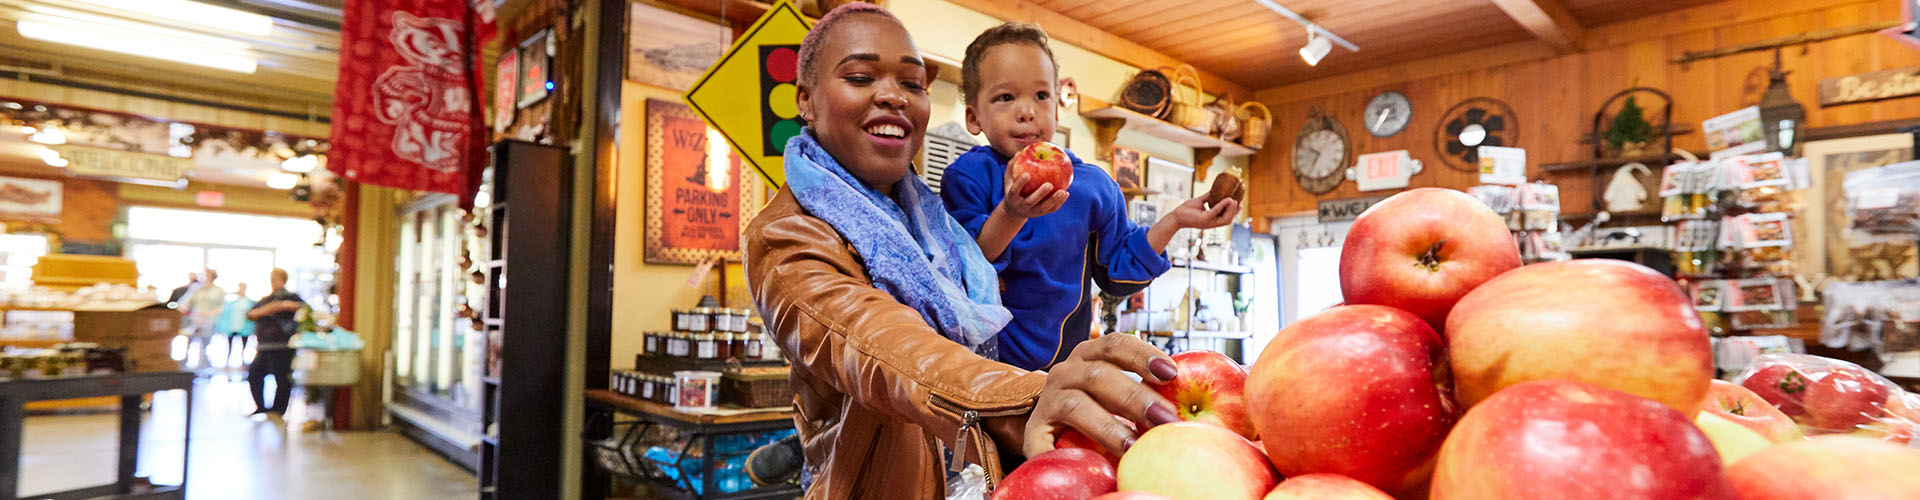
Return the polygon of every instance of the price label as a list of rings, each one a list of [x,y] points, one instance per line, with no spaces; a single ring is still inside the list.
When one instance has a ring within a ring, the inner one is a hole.
[[[1508,147],[1479,146],[1480,170],[1480,182],[1487,184],[1497,184],[1516,185],[1526,183],[1525,169],[1526,163],[1526,153],[1524,149]]]
[[[1355,168],[1350,171],[1350,177],[1355,179],[1360,191],[1367,191],[1408,188],[1411,176],[1420,170],[1420,163],[1412,159],[1406,150],[1361,155]]]

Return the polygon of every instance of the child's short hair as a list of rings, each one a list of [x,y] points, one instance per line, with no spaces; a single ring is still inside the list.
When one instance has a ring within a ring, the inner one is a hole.
[[[826,34],[833,26],[855,14],[863,13],[879,15],[899,25],[898,18],[879,5],[863,2],[849,2],[834,9],[821,17],[804,36],[799,48],[796,62],[799,68],[801,84],[811,86],[815,83],[816,73],[813,67],[813,61],[822,45]]]
[[[997,46],[1018,43],[1028,44],[1038,47],[1047,57],[1049,63],[1057,73],[1058,69],[1057,61],[1049,45],[1049,38],[1045,31],[1035,25],[1010,21],[986,30],[975,38],[966,50],[963,62],[961,88],[964,101],[971,106],[980,88],[979,64],[989,49]]]

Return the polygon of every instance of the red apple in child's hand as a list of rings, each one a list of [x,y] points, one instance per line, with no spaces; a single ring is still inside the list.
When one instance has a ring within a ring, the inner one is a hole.
[[[1063,448],[1042,453],[1031,458],[1005,477],[993,494],[992,500],[1085,500],[1116,490],[1115,468],[1110,462],[1091,450]]]
[[[1240,435],[1217,425],[1197,422],[1178,422],[1154,427],[1143,433],[1123,457],[1117,473],[1119,489],[1130,491],[1146,491],[1166,496],[1174,500],[1257,500],[1275,485],[1277,477],[1262,454]]]
[[[1760,368],[1743,380],[1741,385],[1750,390],[1789,416],[1806,416],[1804,404],[1805,393],[1810,381],[1805,374],[1786,363],[1777,363]]]
[[[1781,443],[1805,438],[1796,423],[1787,415],[1750,390],[1740,385],[1720,380],[1712,380],[1707,396],[1701,407],[1701,411],[1714,414],[1752,430],[1773,443]]]
[[[1520,254],[1504,220],[1476,198],[1459,191],[1437,188],[1418,188],[1389,197],[1367,209],[1352,223],[1341,252],[1339,275],[1345,303],[1387,305],[1413,312],[1436,330],[1444,330],[1450,310],[1469,291],[1507,271],[1521,266]]]
[[[1045,141],[1030,144],[1012,158],[1008,164],[1008,179],[1016,178],[1023,173],[1030,177],[1020,195],[1025,196],[1030,195],[1042,185],[1051,183],[1055,190],[1066,190],[1072,181],[1074,168],[1067,153],[1060,147]]]
[[[1815,500],[1912,499],[1920,497],[1920,450],[1857,436],[1831,435],[1766,448],[1731,465],[1727,472],[1727,479],[1744,500]]]
[[[1736,498],[1722,476],[1722,459],[1707,436],[1689,418],[1663,403],[1573,380],[1543,380],[1510,386],[1468,410],[1440,449],[1432,485],[1432,500],[1542,499],[1547,500],[1728,500]]]
[[[1470,408],[1500,390],[1522,382],[1549,379],[1576,380],[1666,403],[1691,421],[1706,394],[1713,372],[1709,337],[1691,302],[1670,277],[1630,262],[1602,258],[1526,265],[1487,282],[1463,297],[1450,314],[1445,333],[1460,402]]]
[[[1106,449],[1096,441],[1075,429],[1069,427],[1059,434],[1054,444],[1056,448],[1074,448],[1085,449],[1097,452],[1117,467],[1121,456]],[[1117,420],[1131,430],[1137,431],[1136,425],[1124,418],[1116,416]]]
[[[1258,438],[1248,413],[1244,389],[1248,374],[1237,362],[1218,352],[1198,350],[1185,352],[1172,356],[1179,373],[1173,381],[1163,384],[1148,384],[1175,405],[1181,420],[1212,423],[1232,430],[1250,441]]]
[[[1267,495],[1262,500],[1394,500],[1391,496],[1359,480],[1335,474],[1307,474],[1286,478]]]
[[[1341,474],[1390,492],[1405,493],[1426,483],[1434,457],[1460,413],[1453,399],[1446,355],[1438,334],[1411,312],[1379,305],[1338,306],[1286,326],[1265,348],[1251,370],[1247,392],[1254,421],[1273,465],[1284,476],[1318,473]]]
[[[1806,392],[1805,403],[1813,428],[1830,432],[1849,432],[1859,425],[1866,424],[1885,414],[1883,406],[1891,391],[1874,375],[1860,368],[1850,367],[1840,367],[1832,370],[1809,386]]]

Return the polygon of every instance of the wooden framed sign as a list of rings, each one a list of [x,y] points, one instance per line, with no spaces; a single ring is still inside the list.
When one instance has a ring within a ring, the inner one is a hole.
[[[1886,70],[1847,76],[1822,79],[1819,84],[1819,99],[1822,107],[1867,102],[1916,95],[1920,95],[1920,66]]]
[[[646,263],[696,264],[718,259],[737,260],[741,258],[743,228],[762,204],[759,177],[747,171],[729,144],[688,106],[677,102],[649,99],[647,104],[645,204],[646,212],[644,252]]]

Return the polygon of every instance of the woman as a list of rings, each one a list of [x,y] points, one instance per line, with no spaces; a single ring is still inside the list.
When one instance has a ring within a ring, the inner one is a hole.
[[[1171,405],[1126,372],[1154,381],[1170,381],[1178,372],[1169,357],[1134,337],[1108,336],[1081,345],[1050,373],[1028,372],[993,360],[993,337],[1011,318],[1000,304],[993,271],[972,240],[911,170],[930,116],[926,68],[904,27],[884,9],[856,2],[824,15],[802,43],[799,56],[798,113],[810,126],[788,143],[784,154],[788,185],[761,212],[747,230],[747,273],[759,309],[793,367],[798,425],[811,482],[807,498],[944,498],[948,473],[977,463],[994,482],[1003,474],[1001,452],[1030,455],[1052,449],[1052,436],[1066,427],[1076,428],[1111,449],[1126,450],[1136,435],[1113,417],[1117,414],[1144,427],[1177,420]]]

